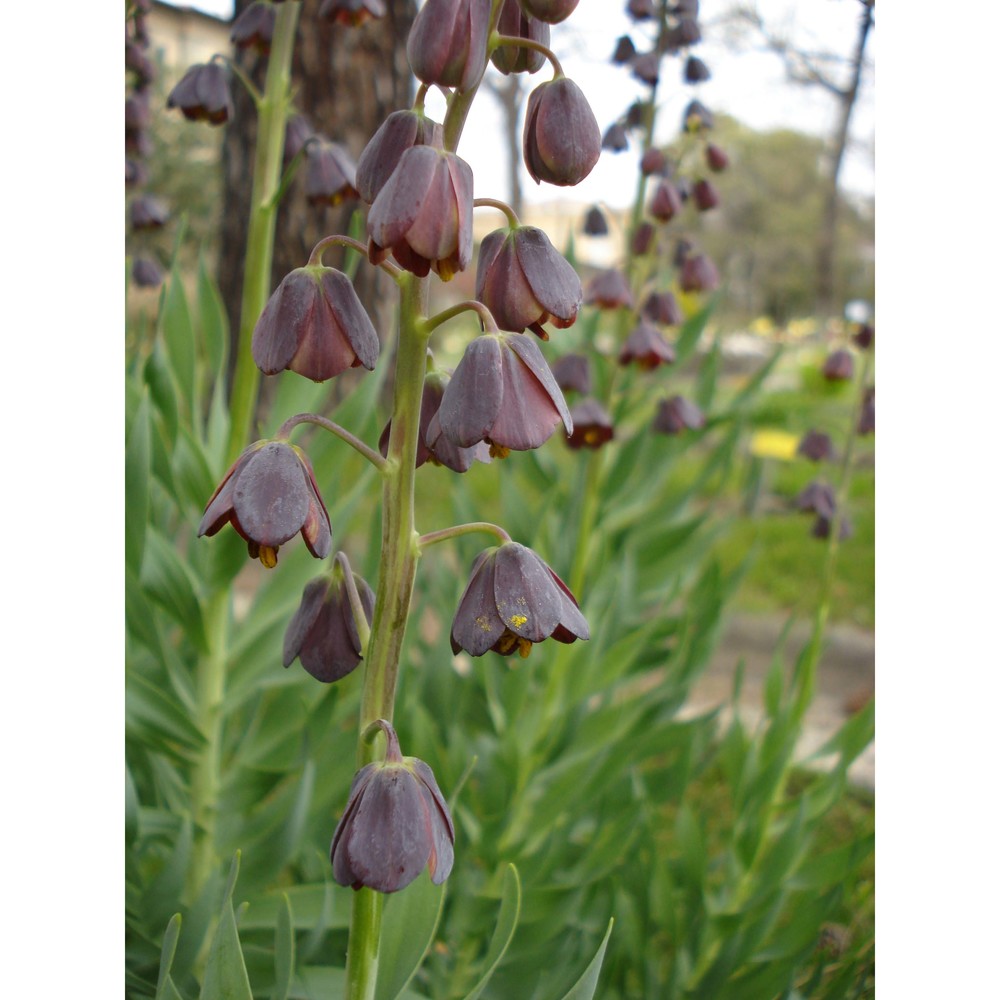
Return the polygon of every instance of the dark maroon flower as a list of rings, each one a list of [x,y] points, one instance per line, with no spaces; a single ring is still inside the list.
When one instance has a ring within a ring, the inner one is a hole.
[[[607,269],[594,276],[587,284],[584,300],[585,304],[592,305],[608,309],[623,307],[631,308],[634,304],[631,292],[624,274],[620,271],[615,269]]]
[[[834,489],[828,484],[818,480],[813,480],[798,495],[795,500],[795,506],[799,511],[819,514],[827,519],[832,518],[836,508],[836,499]]]
[[[310,204],[335,206],[347,199],[355,198],[359,195],[356,186],[356,165],[346,148],[337,143],[316,137],[316,141],[306,144],[306,162],[305,195]]]
[[[590,362],[586,355],[568,354],[557,359],[551,366],[552,375],[563,392],[575,391],[585,395],[591,391],[592,384]]]
[[[592,170],[600,156],[601,136],[599,125],[586,99],[578,86],[566,77],[559,77],[534,88],[528,99],[523,136],[523,158],[529,173],[536,183],[543,181],[559,186],[572,186],[583,180]]]
[[[656,230],[652,223],[644,220],[636,229],[632,237],[631,245],[634,256],[641,257],[654,251],[656,246]]]
[[[661,402],[653,423],[653,430],[672,435],[678,434],[686,429],[697,430],[703,428],[705,424],[705,419],[700,409],[692,402],[680,396],[676,395]]]
[[[247,543],[251,558],[259,558],[265,567],[272,568],[277,564],[278,548],[300,532],[307,547],[316,558],[327,558],[332,546],[330,521],[317,487],[311,466],[302,450],[284,440],[262,440],[248,446],[228,471],[208,503],[198,530],[198,537],[214,535],[228,522]]]
[[[548,335],[541,325],[548,322],[561,329],[569,327],[575,322],[582,300],[582,287],[576,271],[554,247],[542,230],[527,225],[509,229],[498,229],[487,235],[481,244],[476,279],[476,298],[488,307],[500,329],[518,332],[530,329],[542,339],[547,341]]]
[[[696,207],[700,211],[707,211],[719,205],[721,200],[717,190],[711,182],[706,179],[700,179],[693,185],[693,196]]]
[[[125,47],[125,67],[134,73],[136,86],[141,87],[147,86],[155,79],[156,73],[154,65],[143,50],[142,46],[129,42]]]
[[[334,877],[338,884],[358,889],[365,887],[384,893],[395,892],[408,886],[426,866],[433,884],[441,884],[449,876],[454,860],[454,826],[447,806],[430,768],[420,759],[401,756],[396,734],[389,723],[379,720],[388,739],[385,761],[367,764],[356,773],[352,783],[348,803],[334,834],[330,853]]]
[[[132,268],[132,278],[136,286],[150,288],[160,286],[163,281],[163,272],[156,262],[149,258],[141,257],[134,260]]]
[[[866,389],[862,402],[861,412],[857,426],[857,433],[864,436],[875,432],[875,390],[873,386]]]
[[[694,249],[693,243],[688,239],[681,237],[676,242],[672,259],[673,267],[678,270],[681,270]]]
[[[161,228],[169,218],[169,211],[163,201],[151,195],[142,195],[133,201],[130,208],[131,225],[134,230]]]
[[[651,86],[658,84],[661,58],[659,52],[653,51],[637,56],[631,61],[632,75],[641,82]]]
[[[372,371],[379,356],[380,347],[377,334],[348,277],[332,267],[307,267],[294,269],[284,278],[268,301],[254,329],[252,343],[253,360],[264,374],[272,375],[284,370],[293,371],[317,382],[323,382],[353,367],[363,366]]]
[[[144,95],[133,95],[125,100],[125,129],[135,131],[146,128],[150,124],[151,116],[148,98]]]
[[[598,206],[592,206],[588,211],[585,217],[583,227],[583,231],[586,235],[595,236],[603,236],[608,234],[609,230],[607,220],[604,214]]]
[[[517,0],[504,0],[497,27],[498,32],[503,36],[528,39],[537,42],[548,47],[550,42],[550,27],[548,23],[541,21],[526,14]],[[491,54],[491,62],[502,73],[506,75],[523,72],[534,73],[544,66],[546,59],[543,53],[526,47],[507,45],[502,45]]]
[[[643,316],[655,323],[665,326],[674,326],[681,325],[684,321],[684,315],[674,296],[671,292],[654,292],[648,296],[642,307]]]
[[[382,18],[386,13],[385,0],[324,0],[319,12],[319,17],[324,20],[349,27],[357,27],[370,20]]]
[[[721,172],[727,168],[729,161],[728,155],[717,145],[710,143],[705,146],[705,154],[706,162],[710,170],[714,172]]]
[[[710,111],[699,101],[693,100],[685,108],[682,119],[682,127],[684,131],[693,132],[714,128],[714,119]]]
[[[463,473],[469,470],[476,460],[488,464],[491,460],[488,446],[481,442],[469,448],[455,446],[441,431],[437,415],[445,389],[451,377],[450,371],[433,370],[427,372],[423,387],[415,465],[416,469],[429,460],[432,464],[444,466],[458,473]],[[390,419],[380,436],[379,447],[383,456],[387,456],[392,423]]]
[[[417,109],[395,111],[389,115],[369,141],[358,160],[356,175],[358,192],[365,202],[371,204],[389,179],[405,151],[415,146],[426,145],[439,149],[443,148],[443,127],[424,115]]]
[[[589,628],[576,600],[562,581],[533,550],[515,542],[506,542],[479,554],[473,564],[468,584],[460,600],[451,631],[451,646],[454,653],[464,650],[474,656],[481,656],[490,649],[506,656],[516,651],[523,657],[529,654],[532,645],[550,637],[564,644],[590,638]]]
[[[797,449],[797,454],[812,461],[816,462],[833,459],[834,454],[832,441],[829,435],[811,428],[801,440]]]
[[[518,0],[527,14],[550,24],[558,23],[569,17],[575,9],[580,0]]]
[[[684,73],[684,81],[691,84],[696,84],[710,79],[711,75],[709,68],[705,62],[696,56],[690,55],[685,62]]]
[[[300,604],[286,630],[283,645],[283,666],[287,669],[297,657],[307,673],[323,683],[332,683],[350,674],[362,660],[364,653],[351,606],[348,587],[343,568],[338,560],[331,574],[313,580],[305,586]],[[354,572],[353,578],[368,624],[372,621],[375,595],[365,580]]]
[[[192,66],[168,95],[167,108],[179,108],[186,118],[193,121],[205,121],[213,125],[223,124],[232,117],[233,108],[227,73],[224,67],[216,63],[209,63]]]
[[[682,290],[686,292],[709,292],[715,290],[719,285],[719,276],[714,264],[706,254],[689,254],[685,259],[681,268],[680,283]]]
[[[867,323],[863,323],[859,327],[857,331],[852,338],[855,345],[864,350],[868,349],[872,346],[874,339],[874,327]]]
[[[618,38],[614,52],[611,61],[616,64],[626,64],[635,56],[636,52],[634,44],[629,36],[623,35]]]
[[[456,88],[461,92],[477,86],[485,70],[491,0],[427,0],[418,12],[410,31],[407,43],[407,55],[413,72],[422,82]]]
[[[832,518],[830,518],[818,515],[814,523],[811,532],[812,536],[821,539],[826,539],[830,537],[832,522]],[[848,539],[853,533],[853,528],[850,521],[845,517],[841,517],[839,521],[838,538],[841,541]]]
[[[613,439],[614,435],[613,425],[610,416],[596,399],[584,399],[571,409],[574,424],[573,434],[567,440],[568,446],[575,450],[583,448],[597,449]]]
[[[404,151],[396,168],[375,199],[368,217],[369,257],[372,263],[379,263],[390,250],[401,267],[422,277],[432,268],[445,282],[471,263],[473,246],[472,227],[473,177],[470,166],[456,154],[419,144]]]
[[[701,32],[696,20],[689,18],[682,18],[676,25],[665,33],[664,45],[667,51],[674,51],[697,44],[701,39]]]
[[[601,147],[612,152],[620,152],[628,149],[628,140],[627,133],[624,127],[621,123],[616,122],[609,126],[606,130],[602,138]]]
[[[493,333],[481,335],[470,343],[445,391],[437,416],[442,432],[456,445],[467,449],[483,440],[491,445],[490,455],[503,458],[510,450],[530,450],[538,447],[550,437],[561,420],[568,434],[572,433],[572,421],[562,394],[535,340],[523,334]]]
[[[668,222],[682,210],[682,201],[680,193],[674,183],[666,178],[658,183],[648,207],[649,213],[660,222]]]
[[[645,102],[641,100],[636,100],[627,108],[624,120],[624,124],[626,128],[640,128],[648,119],[648,114],[652,109],[650,102]]]
[[[139,186],[145,184],[148,178],[148,172],[145,165],[137,161],[126,158],[125,163],[125,183],[126,187]]]
[[[317,135],[308,119],[302,115],[293,115],[287,120],[283,153],[283,161],[287,164],[294,159],[310,139]]]
[[[276,11],[271,3],[255,0],[239,14],[232,26],[230,39],[237,48],[254,48],[262,54],[269,54],[276,18]]]
[[[841,349],[833,352],[827,357],[822,370],[824,377],[829,381],[849,381],[854,375],[854,364],[853,357],[847,349]]]
[[[640,169],[644,175],[649,176],[653,175],[664,176],[668,175],[669,166],[667,158],[664,152],[660,149],[653,147],[644,152],[640,160]]]
[[[125,153],[142,158],[148,158],[152,156],[154,149],[152,139],[147,130],[125,129]]]
[[[624,365],[634,362],[643,370],[652,370],[665,363],[670,364],[676,360],[676,354],[672,345],[667,342],[657,328],[646,320],[641,320],[630,333],[619,356],[619,363]]]
[[[656,9],[653,0],[629,0],[626,11],[631,18],[638,21],[651,19],[656,14]]]

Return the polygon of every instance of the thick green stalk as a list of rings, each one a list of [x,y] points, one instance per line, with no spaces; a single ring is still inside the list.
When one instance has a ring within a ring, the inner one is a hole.
[[[291,94],[291,62],[300,2],[288,2],[278,7],[264,93],[258,104],[258,128],[240,314],[240,325],[235,368],[230,405],[231,423],[227,454],[228,463],[233,462],[247,443],[252,431],[260,377],[250,351],[253,329],[269,297],[274,239],[286,122]]]
[[[358,768],[377,758],[376,742],[364,739],[365,730],[378,718],[392,722],[399,665],[411,599],[419,550],[414,518],[414,489],[417,444],[428,335],[422,320],[427,311],[428,281],[409,275],[402,281],[399,336],[394,385],[394,405],[387,459],[389,464],[383,482],[382,543],[380,572],[371,629],[371,639],[365,659],[365,676],[359,727]],[[373,1000],[377,978],[383,895],[365,887],[354,894],[347,962],[347,1000]]]

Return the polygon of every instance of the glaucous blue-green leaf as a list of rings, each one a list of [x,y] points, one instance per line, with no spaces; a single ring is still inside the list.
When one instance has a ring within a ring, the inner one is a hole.
[[[282,893],[275,926],[275,987],[270,1000],[288,1000],[295,963],[295,948],[294,925],[291,907],[287,894]]]
[[[138,575],[142,566],[149,512],[149,483],[151,471],[150,446],[150,407],[148,394],[144,394],[132,421],[126,444],[125,477],[125,550],[126,566]]]
[[[248,977],[238,933],[232,897],[239,871],[240,853],[236,852],[223,900],[220,919],[210,947],[200,994],[200,1000],[254,1000]]]
[[[187,636],[200,651],[208,652],[208,645],[200,603],[186,564],[174,545],[167,541],[159,531],[150,526],[146,539],[147,556],[144,560],[140,580],[150,597],[166,611],[184,630]]]
[[[478,1000],[507,951],[514,934],[519,919],[521,900],[521,887],[517,869],[513,864],[509,864],[505,873],[499,911],[492,939],[484,963],[484,973],[472,991],[466,996],[465,1000]]]
[[[165,344],[171,368],[176,379],[183,403],[189,413],[195,402],[195,375],[196,347],[194,330],[178,261],[175,259],[162,296],[158,318],[158,334]]]
[[[182,1000],[181,996],[171,978],[170,971],[173,961],[181,926],[181,914],[173,915],[167,926],[164,936],[155,1000]]]
[[[609,922],[606,933],[597,952],[584,972],[576,983],[564,996],[561,1000],[593,1000],[597,990],[598,980],[607,946],[614,924],[613,917]]]
[[[197,310],[199,330],[210,375],[214,381],[220,378],[224,379],[229,330],[228,321],[218,288],[209,273],[204,253],[199,255],[197,287]]]

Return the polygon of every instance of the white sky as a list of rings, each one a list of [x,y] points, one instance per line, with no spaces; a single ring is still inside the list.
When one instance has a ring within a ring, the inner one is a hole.
[[[702,0],[700,14],[704,40],[695,51],[711,68],[713,78],[695,89],[681,83],[681,61],[673,56],[664,60],[659,90],[661,107],[659,118],[663,142],[675,135],[683,108],[694,95],[713,111],[725,112],[758,130],[785,127],[823,136],[833,127],[834,100],[819,89],[787,84],[782,63],[775,55],[747,50],[738,54],[724,47],[721,28],[712,25],[736,0]],[[603,130],[646,90],[623,68],[608,62],[618,36],[629,32],[641,52],[642,29],[624,15],[625,0],[583,0],[569,20],[552,28],[552,47],[567,73],[584,91]],[[856,35],[860,4],[852,0],[756,0],[765,19],[801,44],[850,55]],[[574,189],[558,189],[548,185],[535,186],[525,172],[522,176],[525,198],[533,203],[561,198],[582,203],[602,201],[618,208],[631,203],[637,175],[637,155],[631,150],[617,154],[605,153],[591,175]],[[478,194],[503,197],[507,188],[504,156],[499,154],[495,136],[500,128],[496,102],[483,95],[466,127],[459,153],[474,167]],[[874,194],[874,73],[867,77],[851,123],[855,143],[843,165],[843,187],[868,195]],[[185,4],[224,17],[232,16],[232,0],[190,0]],[[868,40],[868,57],[874,61],[876,33],[873,27]],[[531,77],[532,82],[550,78],[545,68]],[[432,115],[435,111],[432,97],[428,103]]]

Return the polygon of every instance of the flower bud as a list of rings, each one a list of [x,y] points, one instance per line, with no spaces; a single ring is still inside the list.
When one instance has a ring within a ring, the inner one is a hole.
[[[631,61],[632,75],[641,82],[651,86],[656,85],[659,81],[661,57],[657,51],[652,51],[637,56]]]
[[[190,68],[170,92],[167,102],[167,108],[179,108],[189,121],[206,121],[213,126],[223,124],[232,117],[233,109],[227,74],[224,67],[216,63],[194,65]]]
[[[424,145],[416,145],[403,152],[396,167],[375,198],[368,217],[369,257],[372,263],[378,263],[390,250],[398,263],[405,269],[423,278],[432,268],[445,281],[468,266],[472,258],[473,245],[472,228],[473,176],[470,166],[455,154]]]
[[[521,332],[528,328],[545,341],[549,337],[541,325],[550,322],[561,330],[574,324],[582,299],[582,287],[576,271],[554,247],[542,230],[528,226],[519,226],[512,229],[498,229],[486,236],[480,248],[476,282],[476,298],[489,309],[500,329]]]
[[[693,195],[696,206],[699,211],[707,211],[719,205],[721,200],[717,190],[711,182],[705,179],[700,179],[694,183],[693,191]]]
[[[852,379],[854,372],[854,364],[853,357],[848,350],[841,349],[833,352],[827,357],[822,370],[823,376],[829,381],[848,381]]]
[[[306,163],[305,194],[309,203],[314,206],[327,205],[335,206],[348,199],[352,199],[358,196],[356,185],[356,166],[347,149],[338,143],[319,138],[306,146]]]
[[[325,0],[319,10],[319,19],[349,27],[357,27],[372,19],[379,19],[386,15],[386,9],[384,0]]]
[[[424,83],[456,88],[460,92],[469,90],[478,84],[485,70],[491,0],[427,0],[418,12],[411,28],[407,43],[407,55],[414,74]]]
[[[706,162],[710,170],[714,172],[721,172],[727,168],[729,161],[728,155],[719,147],[716,144],[708,143],[705,149],[705,156]]]
[[[585,395],[591,391],[592,384],[589,358],[583,355],[567,354],[556,360],[551,367],[552,374],[560,388],[564,392],[575,391]]]
[[[661,222],[668,222],[682,210],[682,201],[679,191],[672,181],[663,178],[658,184],[649,205],[648,210],[651,216]]]
[[[630,333],[619,356],[619,363],[625,365],[635,362],[642,370],[653,370],[663,364],[672,364],[677,357],[672,345],[667,342],[654,325],[645,320],[641,320]]]
[[[503,36],[528,39],[548,47],[550,43],[550,25],[526,14],[517,0],[504,0],[499,19],[497,30]],[[546,58],[542,52],[525,47],[509,45],[502,45],[491,54],[491,62],[502,73],[506,75],[524,72],[533,73],[545,66]]]
[[[660,432],[671,435],[679,434],[686,429],[697,430],[703,428],[705,424],[705,419],[700,409],[692,402],[678,395],[661,402],[653,423],[653,429]]]
[[[523,658],[529,654],[532,645],[549,637],[566,644],[590,637],[589,627],[576,600],[563,582],[533,550],[515,542],[505,542],[499,546],[482,552],[473,563],[469,581],[459,603],[451,629],[451,645],[454,653],[464,650],[473,656],[482,656],[490,649],[508,657],[516,650]]]
[[[684,315],[674,296],[671,292],[654,292],[648,296],[642,307],[642,314],[649,320],[664,326],[678,326],[684,322]]]
[[[798,511],[815,513],[828,519],[832,518],[836,509],[836,499],[834,490],[830,485],[818,480],[813,480],[796,496],[795,505]]]
[[[636,54],[636,50],[634,44],[628,35],[623,35],[618,38],[614,52],[611,61],[615,64],[628,64]]]
[[[147,288],[157,287],[163,283],[163,272],[156,262],[148,258],[142,257],[134,259],[132,269],[132,279],[136,286]]]
[[[710,111],[700,101],[694,100],[686,106],[682,119],[682,127],[684,131],[696,133],[702,130],[714,128],[714,119]]]
[[[572,186],[583,180],[595,166],[601,152],[601,135],[599,126],[587,101],[579,87],[566,77],[560,77],[535,88],[529,95],[523,137],[523,155],[528,172],[537,183],[543,181],[560,186]]]
[[[350,600],[348,585],[341,564],[337,562],[331,574],[310,581],[304,589],[300,605],[286,629],[283,644],[283,666],[287,669],[297,657],[307,673],[323,683],[332,683],[350,674],[360,663],[364,655]],[[354,572],[353,578],[366,619],[371,625],[375,600],[374,592],[363,578]]]
[[[646,176],[669,176],[670,165],[665,153],[660,149],[652,147],[643,153],[640,162],[640,170]]]
[[[571,409],[574,424],[573,434],[567,439],[567,445],[574,450],[585,448],[596,450],[614,438],[613,425],[610,416],[596,399],[584,399]]]
[[[652,223],[644,220],[636,229],[632,236],[631,245],[632,252],[634,256],[639,257],[646,255],[655,251],[656,245],[656,230]]]
[[[682,290],[686,292],[709,292],[715,290],[719,285],[720,281],[719,276],[714,264],[706,254],[695,254],[686,256],[681,269],[680,282]]]
[[[629,145],[628,140],[627,133],[623,125],[619,122],[615,122],[610,125],[604,133],[601,143],[601,148],[609,150],[611,152],[619,152],[627,150]]]
[[[834,454],[832,440],[828,434],[811,428],[801,439],[797,449],[797,454],[814,462],[834,459]]]
[[[356,173],[357,187],[361,197],[367,204],[372,204],[394,170],[406,150],[419,145],[426,145],[439,149],[443,148],[443,127],[415,109],[398,110],[389,115],[369,141],[359,158]]]
[[[148,100],[144,94],[141,96],[137,94],[130,97],[125,101],[125,124],[126,130],[137,131],[149,127],[151,116]]]
[[[711,77],[711,73],[706,63],[696,56],[690,55],[685,62],[684,73],[684,79],[686,83],[695,84],[709,80]]]
[[[852,338],[856,346],[863,350],[867,350],[872,346],[874,339],[874,327],[867,323],[862,323]]]
[[[230,39],[237,48],[253,48],[265,55],[269,53],[275,25],[276,13],[271,3],[255,0],[239,14],[232,26]]]
[[[675,26],[666,32],[664,43],[665,47],[668,51],[676,51],[696,44],[701,41],[701,32],[696,20],[688,18],[683,18]]]
[[[552,24],[559,23],[569,17],[575,9],[580,0],[519,0],[521,6],[527,14],[542,21]]]
[[[161,228],[169,218],[169,211],[162,200],[150,195],[142,195],[132,202],[130,210],[131,223],[133,230],[156,229]]]
[[[586,214],[583,225],[583,231],[586,235],[598,237],[607,235],[609,231],[608,223],[604,214],[598,206],[592,206]]]
[[[317,382],[323,382],[352,367],[362,366],[372,371],[379,356],[379,341],[375,330],[350,281],[345,274],[332,268],[307,266],[293,270],[282,281],[268,301],[253,331],[252,350],[254,361],[264,374],[271,375],[283,370],[293,371]]]
[[[610,309],[622,307],[632,308],[634,304],[631,292],[624,274],[620,271],[615,269],[607,269],[590,279],[585,292],[584,303],[606,309]]]

